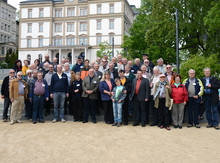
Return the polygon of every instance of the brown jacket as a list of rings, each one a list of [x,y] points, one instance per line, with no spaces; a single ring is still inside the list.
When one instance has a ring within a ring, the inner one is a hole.
[[[18,92],[19,92],[18,88],[19,86],[17,77],[16,79],[12,80],[10,84],[9,91],[9,92],[10,99],[14,98],[12,99],[17,99],[19,96]],[[25,87],[24,90],[24,98],[27,99],[28,92],[28,88],[27,83],[23,80],[22,80]]]
[[[165,105],[168,109],[171,105],[171,92],[172,94],[171,86],[170,88],[166,88],[165,86]],[[155,100],[155,105],[154,106],[157,110],[159,106],[159,97],[157,96]],[[157,82],[155,86],[154,95],[154,97],[159,86],[159,82]],[[168,83],[166,86],[170,86]]]
[[[90,80],[89,76],[86,76],[84,80],[83,79],[82,88],[83,90],[82,97],[88,97],[90,99],[96,100],[97,98],[97,93],[99,85],[99,80],[98,78],[94,76],[90,84]],[[92,90],[93,92],[93,93],[89,95],[85,92],[88,90]]]

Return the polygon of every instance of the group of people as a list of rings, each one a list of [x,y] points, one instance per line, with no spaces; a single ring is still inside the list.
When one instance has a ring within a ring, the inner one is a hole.
[[[218,109],[220,101],[220,82],[216,77],[212,76],[210,68],[204,68],[204,77],[200,79],[196,77],[196,72],[192,69],[188,71],[189,77],[183,81],[180,75],[175,73],[171,65],[165,65],[162,58],[157,60],[157,65],[154,65],[148,58],[148,54],[143,54],[142,59],[137,58],[133,61],[119,55],[110,59],[106,55],[102,58],[97,58],[95,62],[90,63],[90,60],[78,57],[75,65],[71,65],[68,59],[62,59],[61,64],[57,64],[57,58],[53,58],[51,63],[49,55],[45,55],[45,59],[42,63],[37,59],[31,66],[26,59],[23,66],[20,60],[16,61],[14,68],[10,70],[9,76],[5,77],[2,84],[1,93],[4,102],[3,121],[6,122],[9,120],[8,112],[11,105],[10,116],[10,124],[21,123],[22,114],[24,109],[26,118],[32,120],[33,124],[45,122],[44,116],[51,113],[51,108],[53,107],[53,123],[58,121],[65,122],[65,114],[73,115],[73,121],[80,121],[84,123],[88,123],[90,115],[92,123],[97,123],[96,115],[104,111],[104,122],[115,126],[128,125],[130,120],[134,126],[140,125],[144,127],[148,124],[169,130],[171,124],[176,128],[182,128],[185,117],[188,117],[188,123],[187,127],[193,127],[200,128],[199,122],[203,117],[205,111],[208,123],[207,128],[212,128],[219,129],[219,113]],[[184,115],[187,110],[188,116]]]

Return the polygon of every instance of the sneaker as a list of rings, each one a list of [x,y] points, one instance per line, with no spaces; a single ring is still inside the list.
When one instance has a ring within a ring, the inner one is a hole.
[[[206,127],[208,128],[212,128],[213,126],[208,124]]]
[[[182,126],[179,126],[179,129],[182,129]]]
[[[17,120],[17,123],[24,123],[20,120]]]
[[[61,122],[65,123],[67,121],[65,119],[61,119]]]
[[[170,131],[171,130],[170,127],[166,127],[166,130]]]
[[[34,121],[33,124],[36,124],[38,122]]]
[[[178,128],[178,125],[174,125],[174,128]]]
[[[112,126],[117,126],[117,125],[116,121]]]
[[[162,125],[161,124],[160,129],[163,129],[165,127]]]
[[[85,120],[84,119],[82,123],[87,123],[89,122]]]
[[[57,121],[58,120],[54,119],[53,118],[52,123],[56,123]]]
[[[3,119],[3,122],[7,122],[8,120],[7,119]]]
[[[117,123],[117,127],[120,127],[120,123]]]
[[[214,126],[215,129],[218,130],[220,129],[219,126]]]
[[[192,124],[188,124],[187,127],[190,128],[194,126]]]
[[[198,124],[195,125],[196,128],[200,128],[200,125]]]
[[[16,122],[15,121],[11,121],[10,124],[11,125],[15,124]]]

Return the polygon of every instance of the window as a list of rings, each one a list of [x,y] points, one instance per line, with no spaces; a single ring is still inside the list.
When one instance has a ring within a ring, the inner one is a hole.
[[[81,22],[80,25],[80,31],[82,32],[83,31],[87,31],[87,23],[83,22]]]
[[[54,46],[62,46],[62,38],[60,37],[56,38],[54,40]]]
[[[30,48],[31,48],[31,38],[27,38],[27,47]]]
[[[112,45],[114,41],[114,34],[110,34],[109,37],[109,44]]]
[[[43,32],[43,23],[39,23],[39,32]]]
[[[55,32],[62,32],[62,24],[60,23],[55,23]]]
[[[5,51],[4,47],[3,46],[1,49],[2,52],[1,52],[4,57]]]
[[[55,17],[62,17],[62,8],[56,8],[55,11]]]
[[[10,32],[10,25],[8,25],[8,32]]]
[[[73,37],[68,37],[66,41],[68,46],[72,46],[75,45],[75,38]]]
[[[39,53],[38,58],[41,64],[42,62],[42,54],[40,54]]]
[[[114,13],[114,4],[110,4],[109,12],[112,13]]]
[[[39,37],[39,47],[43,47],[43,37]]]
[[[97,45],[101,45],[100,44],[102,41],[102,36],[101,35],[97,35],[96,40]]]
[[[87,45],[88,43],[88,38],[84,36],[81,36],[79,39],[79,44],[82,45]]]
[[[86,16],[87,14],[87,8],[80,8],[80,16]]]
[[[32,18],[32,9],[28,9],[28,18]]]
[[[97,30],[101,30],[101,20],[97,20]]]
[[[114,19],[110,19],[109,22],[109,29],[114,29]]]
[[[100,4],[98,5],[97,6],[97,14],[101,14],[101,4]]]
[[[32,24],[30,22],[28,25],[28,33],[31,33],[32,31]]]
[[[39,17],[44,17],[44,10],[45,9],[41,8],[39,10]]]
[[[73,16],[75,16],[75,8],[68,8],[67,11],[67,15],[68,17]]]
[[[67,23],[67,32],[74,32],[74,23]]]

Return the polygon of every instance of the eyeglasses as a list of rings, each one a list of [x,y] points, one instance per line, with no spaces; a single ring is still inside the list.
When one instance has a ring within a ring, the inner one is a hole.
[[[19,76],[23,76],[21,75],[16,75]]]
[[[171,67],[167,67],[167,69],[171,69]]]
[[[14,74],[16,72],[10,72],[10,74]]]

